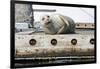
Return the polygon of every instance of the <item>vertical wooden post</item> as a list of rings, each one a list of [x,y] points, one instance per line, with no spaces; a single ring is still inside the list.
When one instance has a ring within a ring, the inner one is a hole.
[[[32,5],[30,4],[15,4],[15,22],[18,23],[16,22],[21,23],[30,23],[31,27],[33,27],[33,12]]]

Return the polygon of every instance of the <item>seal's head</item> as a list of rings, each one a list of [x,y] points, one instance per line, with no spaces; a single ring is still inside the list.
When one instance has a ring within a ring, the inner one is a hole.
[[[46,15],[42,17],[42,21],[45,25],[49,25],[47,24],[51,23],[50,16],[48,15]]]

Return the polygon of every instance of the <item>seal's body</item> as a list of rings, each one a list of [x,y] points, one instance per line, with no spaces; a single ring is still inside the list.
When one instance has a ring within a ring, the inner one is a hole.
[[[70,18],[69,17],[58,14],[54,14],[52,15],[48,16],[50,15],[46,15],[42,17],[42,21],[44,24],[44,32],[47,34],[63,34],[74,33],[75,31],[75,25],[74,21]]]

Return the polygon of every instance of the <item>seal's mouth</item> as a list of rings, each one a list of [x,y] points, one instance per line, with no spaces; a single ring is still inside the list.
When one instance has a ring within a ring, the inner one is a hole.
[[[49,22],[51,21],[45,23],[46,25],[52,22]]]

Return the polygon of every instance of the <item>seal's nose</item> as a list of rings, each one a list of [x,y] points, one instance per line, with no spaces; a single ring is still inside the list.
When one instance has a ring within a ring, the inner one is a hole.
[[[47,21],[48,22],[51,20],[48,18]]]
[[[46,24],[50,23],[50,19],[48,18],[43,21],[45,21],[45,25]]]

